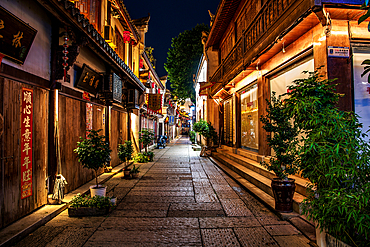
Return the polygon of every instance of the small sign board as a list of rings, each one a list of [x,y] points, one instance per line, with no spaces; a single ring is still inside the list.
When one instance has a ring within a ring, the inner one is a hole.
[[[345,58],[349,58],[349,47],[344,47],[328,46],[328,57],[334,57]]]
[[[97,94],[98,90],[99,90],[102,79],[102,75],[98,73],[88,66],[89,65],[84,64],[82,70],[81,76],[77,82],[76,87],[85,91],[89,92],[93,94]]]
[[[18,63],[23,64],[26,58],[31,47],[37,32],[36,30],[2,7],[0,5],[0,53],[4,54],[5,56]]]

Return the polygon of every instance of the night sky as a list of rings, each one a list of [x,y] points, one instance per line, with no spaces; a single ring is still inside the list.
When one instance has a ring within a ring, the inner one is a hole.
[[[151,17],[149,24],[148,32],[146,34],[146,46],[154,47],[154,58],[157,59],[156,66],[156,70],[159,77],[163,76],[167,74],[164,68],[164,63],[166,62],[168,49],[171,47],[172,38],[176,37],[180,33],[186,30],[190,30],[198,24],[204,23],[208,25],[210,24],[210,18],[208,12],[209,9],[213,15],[216,11],[220,0],[143,0],[124,0],[124,3],[132,19],[136,19],[147,16],[149,12]]]

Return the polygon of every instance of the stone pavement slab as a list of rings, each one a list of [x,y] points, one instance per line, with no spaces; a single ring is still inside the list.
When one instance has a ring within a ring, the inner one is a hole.
[[[204,217],[200,218],[199,217],[200,227],[201,228],[231,228],[250,227],[261,226],[259,222],[253,217]]]
[[[197,218],[183,218],[185,217],[179,218],[174,217],[160,218],[136,218],[114,217],[108,217],[100,226],[105,229],[109,229],[114,228],[112,229],[133,230],[155,230],[176,228],[177,229],[187,228],[192,229],[199,229],[199,223]]]
[[[213,246],[217,247],[222,246],[241,246],[235,235],[235,234],[232,229],[202,229],[201,231],[205,247],[206,246]]]
[[[117,207],[106,216],[94,217],[70,218],[65,211],[23,239],[17,246],[158,246],[285,246],[294,247],[307,246],[310,241],[288,222],[280,219],[245,190],[238,184],[206,158],[199,156],[199,151],[193,151],[187,139],[183,138],[177,140],[175,144],[168,145],[165,149],[155,150],[155,158],[154,162],[143,164],[139,179],[122,179],[123,175],[120,173],[105,182],[109,187],[108,195],[113,195],[117,197]]]
[[[271,237],[263,227],[253,227],[249,228],[238,228],[234,229],[236,235],[240,241],[241,245],[244,246],[262,247],[269,246],[278,246],[278,245],[275,240]]]

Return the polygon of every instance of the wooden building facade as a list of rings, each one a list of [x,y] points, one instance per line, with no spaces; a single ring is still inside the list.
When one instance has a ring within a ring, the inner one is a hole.
[[[57,174],[63,175],[68,183],[65,188],[65,193],[74,190],[93,178],[93,172],[82,167],[73,151],[80,136],[85,136],[89,129],[102,129],[101,134],[106,135],[112,150],[110,164],[114,167],[120,163],[117,153],[118,144],[130,139],[138,144],[138,133],[140,126],[140,109],[145,103],[146,84],[149,77],[142,76],[143,62],[146,58],[144,41],[149,19],[141,20],[135,24],[121,0],[90,0],[78,1],[58,0],[2,1],[0,8],[0,123],[1,127],[0,136],[0,228],[4,227],[48,202],[48,195],[53,192],[53,186]],[[144,65],[157,77],[151,63]],[[158,80],[157,84],[164,89],[162,83]],[[137,144],[136,151],[140,151]]]
[[[259,120],[266,112],[266,99],[269,99],[273,90],[279,95],[287,92],[287,87],[292,84],[293,80],[307,76],[302,71],[313,71],[322,66],[320,73],[326,78],[332,79],[337,78],[337,92],[345,95],[340,101],[338,107],[344,110],[354,111],[361,116],[365,132],[370,124],[370,112],[368,107],[370,103],[369,85],[361,75],[363,68],[360,63],[369,56],[370,47],[368,43],[370,39],[370,34],[367,30],[368,21],[358,26],[357,21],[363,11],[359,9],[363,1],[357,0],[314,0],[273,0],[269,1],[257,0],[221,0],[205,45],[205,52],[208,58],[208,81],[214,85],[207,90],[208,100],[208,106],[212,104],[218,107],[210,107],[209,116],[220,116],[218,130],[222,137],[222,143],[230,148],[233,152],[256,157],[269,156],[271,151],[266,142],[266,133],[263,129]],[[219,107],[215,102],[220,102]]]

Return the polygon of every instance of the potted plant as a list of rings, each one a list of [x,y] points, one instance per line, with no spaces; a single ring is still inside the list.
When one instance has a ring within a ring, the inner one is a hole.
[[[106,192],[106,187],[102,186],[99,186],[98,181],[98,171],[100,168],[104,168],[105,163],[110,160],[110,151],[109,144],[110,143],[106,142],[106,137],[103,135],[98,135],[101,130],[89,130],[87,138],[80,137],[80,141],[77,143],[77,147],[74,151],[78,157],[78,161],[81,162],[82,166],[86,168],[94,170],[95,174],[96,185],[90,187],[90,191],[92,196],[97,195],[105,196]]]
[[[276,99],[275,92],[272,92],[271,101],[267,100],[267,114],[260,118],[263,124],[262,128],[268,132],[267,139],[268,144],[274,151],[269,162],[262,161],[261,164],[269,170],[274,172],[277,178],[273,178],[271,185],[275,201],[275,209],[280,212],[289,212],[293,211],[293,197],[295,190],[295,180],[288,177],[290,175],[297,173],[298,169],[298,165],[296,159],[296,146],[298,143],[298,130],[296,126],[290,122],[290,116],[287,111],[285,105],[280,97]]]
[[[148,156],[147,156],[142,153],[137,153],[135,157],[134,158],[134,162],[137,163],[147,163],[149,160]]]
[[[206,122],[205,120],[201,119],[198,122],[194,123],[193,128],[194,131],[202,136],[204,136],[206,139],[206,146],[203,146],[201,151],[200,156],[205,156],[206,154],[206,152],[209,146],[212,146],[210,142],[211,142],[212,140],[213,144],[217,144],[218,140],[218,136],[217,133],[210,122]]]
[[[339,110],[336,106],[340,96],[335,90],[335,85],[332,80],[325,80],[320,77],[319,72],[309,72],[309,78],[295,80],[288,93],[289,99],[286,100],[286,106],[303,134],[299,154],[300,168],[303,177],[308,178],[312,184],[308,197],[304,202],[302,206],[303,211],[308,217],[316,222],[321,231],[325,231],[326,236],[330,235],[352,246],[368,246],[370,239],[370,153],[369,143],[365,142],[363,138],[365,136],[361,131],[358,117],[352,112],[346,112]],[[320,247],[324,241],[317,240]]]
[[[142,131],[139,132],[139,142],[143,144],[145,150],[146,151],[142,154],[146,156],[151,155],[148,152],[148,147],[152,142],[155,138],[155,134],[154,133],[151,129],[143,128]],[[152,153],[153,156],[154,158],[154,153]],[[150,159],[151,158],[148,158],[148,162]]]
[[[196,132],[194,131],[189,131],[189,136],[190,140],[192,143],[193,144],[197,143],[196,142]]]
[[[103,196],[99,196],[97,195],[93,197],[87,195],[83,196],[82,197],[79,193],[74,197],[73,197],[69,204],[68,209],[68,213],[70,217],[96,216],[108,214],[110,208],[114,206],[114,205],[111,200],[113,198]]]
[[[154,153],[155,152],[149,151],[143,154],[148,158],[148,160],[149,162],[153,162],[154,158]]]
[[[125,163],[124,170],[124,177],[129,177],[130,175],[130,169],[128,168],[130,165],[130,161],[132,157],[132,154],[134,151],[132,144],[133,143],[129,140],[123,144],[119,144],[118,147],[118,156],[121,161]]]
[[[137,168],[134,164],[133,167],[133,169],[132,167],[130,174],[131,172],[132,178],[138,178],[138,177],[140,170],[140,166],[137,166]]]

